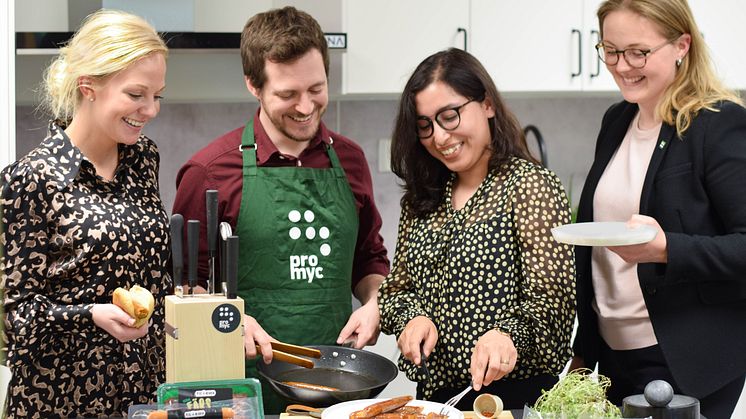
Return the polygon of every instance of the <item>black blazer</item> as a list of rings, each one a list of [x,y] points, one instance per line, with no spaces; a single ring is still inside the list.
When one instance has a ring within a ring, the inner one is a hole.
[[[664,123],[648,167],[641,194],[639,213],[655,218],[667,235],[668,264],[644,263],[637,266],[639,281],[657,339],[674,378],[684,393],[699,398],[707,395],[746,373],[746,109],[729,101],[718,105],[719,112],[702,110],[681,139],[673,127]],[[582,192],[578,212],[578,222],[593,221],[593,197],[601,175],[624,137],[639,107],[635,104],[621,102],[610,107],[605,114],[597,141],[594,161]],[[591,247],[576,246],[578,316],[579,327],[574,346],[575,354],[583,357],[588,368],[595,368],[601,339],[598,331],[597,316],[591,305],[594,295],[591,278]]]

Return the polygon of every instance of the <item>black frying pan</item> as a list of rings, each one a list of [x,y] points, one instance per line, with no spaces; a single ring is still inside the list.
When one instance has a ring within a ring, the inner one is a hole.
[[[391,361],[382,356],[364,350],[335,346],[307,346],[320,350],[322,354],[321,359],[314,359],[315,368],[309,369],[288,363],[275,361],[270,364],[266,364],[260,360],[257,364],[258,372],[278,394],[289,401],[317,407],[327,407],[344,401],[373,398],[379,394],[398,374],[397,366]],[[296,387],[282,383],[288,381],[320,385],[340,389],[337,391],[314,390]]]

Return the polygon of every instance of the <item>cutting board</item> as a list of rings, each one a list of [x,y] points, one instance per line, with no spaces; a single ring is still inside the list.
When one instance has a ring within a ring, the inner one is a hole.
[[[292,416],[283,412],[280,416],[280,419],[314,419],[310,416],[302,416],[294,415]],[[496,419],[513,419],[511,412],[507,411],[503,411]],[[463,411],[464,419],[475,419],[476,417],[473,411]]]

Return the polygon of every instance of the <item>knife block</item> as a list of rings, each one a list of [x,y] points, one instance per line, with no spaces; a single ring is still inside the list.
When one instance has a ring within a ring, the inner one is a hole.
[[[165,296],[166,361],[166,379],[167,383],[245,378],[244,366],[245,362],[243,318],[244,302],[241,298],[229,299],[222,295],[197,294],[182,297],[175,295]]]

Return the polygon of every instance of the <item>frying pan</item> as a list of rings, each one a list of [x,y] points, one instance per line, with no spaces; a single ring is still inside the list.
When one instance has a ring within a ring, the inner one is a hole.
[[[320,345],[307,347],[320,350],[322,355],[320,359],[314,360],[315,366],[310,369],[287,363],[274,361],[270,364],[266,364],[260,360],[256,366],[258,372],[280,396],[292,402],[318,407],[327,407],[342,402],[353,400],[374,398],[398,375],[397,366],[385,357],[363,350],[345,347]],[[320,385],[340,389],[336,391],[331,391],[308,389],[291,386],[283,383],[289,381]]]

